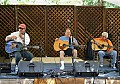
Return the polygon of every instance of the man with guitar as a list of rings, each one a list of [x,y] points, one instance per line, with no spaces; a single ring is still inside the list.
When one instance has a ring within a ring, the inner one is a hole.
[[[108,33],[107,32],[103,32],[102,35],[102,37],[98,38],[93,38],[92,43],[96,44],[91,46],[95,48],[91,48],[94,50],[99,50],[98,53],[100,60],[100,67],[103,67],[103,57],[108,55],[112,56],[111,67],[113,68],[117,68],[115,66],[117,55],[117,51],[113,50],[114,49],[113,46],[112,42],[108,39]],[[98,47],[95,47],[96,46]]]
[[[73,58],[76,58],[77,57],[77,49],[75,49],[75,46],[77,46],[78,44],[77,40],[74,37],[71,36],[71,32],[69,28],[66,29],[66,31],[65,31],[65,36],[61,36],[60,38],[57,38],[55,39],[55,42],[59,41],[58,42],[62,40],[63,42],[65,42],[65,41],[68,42],[68,45],[63,44],[63,46],[60,45],[60,43],[58,44],[59,45],[58,47],[61,49],[59,51],[60,51],[60,61],[61,61],[61,67],[60,67],[60,70],[64,70],[64,55],[73,56]],[[75,59],[74,59],[74,62],[75,62]],[[61,48],[60,47],[61,47]],[[63,48],[62,48],[63,47]],[[66,48],[67,47],[67,48]]]
[[[11,41],[12,41],[10,45],[9,43],[11,52],[15,57],[16,67],[17,68],[19,67],[17,66],[19,62],[21,59],[22,58],[23,58],[27,61],[29,61],[33,58],[33,54],[28,51],[27,52],[27,48],[25,48],[21,50],[18,50],[16,49],[20,46],[16,44],[18,43],[19,45],[19,43],[23,46],[27,46],[30,42],[30,38],[28,34],[26,32],[26,25],[24,24],[20,24],[18,27],[19,30],[10,34],[11,35],[6,36],[5,42],[6,40],[7,43],[6,44]],[[13,52],[12,50],[13,48]],[[16,50],[14,50],[15,48]]]

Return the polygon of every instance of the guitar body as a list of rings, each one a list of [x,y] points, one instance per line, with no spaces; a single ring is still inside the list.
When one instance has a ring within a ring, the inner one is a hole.
[[[5,50],[7,53],[12,53],[16,51],[21,51],[22,49],[22,43],[18,42],[10,41],[6,43]],[[11,47],[13,43],[16,44],[16,47]]]
[[[98,46],[97,44],[93,43],[92,44],[92,50],[107,50],[108,46],[108,43],[103,41],[97,40],[94,41],[98,43],[102,46]]]
[[[67,41],[57,40],[59,41],[55,41],[54,44],[54,50],[57,51],[63,50],[67,50],[69,48],[68,44],[69,46],[69,42]]]

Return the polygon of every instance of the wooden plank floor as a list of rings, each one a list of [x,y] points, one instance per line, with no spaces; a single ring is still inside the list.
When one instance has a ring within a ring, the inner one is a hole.
[[[42,57],[42,62],[47,63],[60,63],[60,57]],[[65,63],[72,63],[72,57],[65,57],[64,60]],[[41,57],[34,57],[32,60],[32,62],[36,62],[37,60],[37,62],[41,61]],[[109,64],[108,59],[104,59],[104,64]],[[75,60],[77,61],[75,62],[82,61],[86,61],[84,60],[83,60],[80,58]],[[13,58],[11,63],[14,64],[15,64],[15,58]],[[21,61],[22,61],[22,60],[21,59]],[[91,61],[92,61],[92,60],[91,59]],[[97,60],[96,59],[96,61],[97,61]]]
[[[60,63],[60,57],[42,57],[42,62],[47,63]],[[65,57],[64,60],[65,63],[72,63],[72,58],[70,57]],[[41,57],[34,57],[32,60],[32,62],[39,61],[41,61]],[[16,63],[15,62],[15,58],[12,59],[12,64]],[[76,59],[76,61],[83,61],[83,60],[79,58],[80,59]]]

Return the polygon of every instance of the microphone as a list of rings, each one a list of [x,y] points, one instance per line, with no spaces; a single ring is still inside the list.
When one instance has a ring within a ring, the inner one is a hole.
[[[43,51],[43,47],[41,46],[40,42],[35,43],[38,45],[41,52]]]
[[[71,22],[68,18],[68,21],[67,19],[68,23],[72,23]]]
[[[69,18],[67,21],[68,23],[68,27],[70,27],[71,20],[70,22]]]

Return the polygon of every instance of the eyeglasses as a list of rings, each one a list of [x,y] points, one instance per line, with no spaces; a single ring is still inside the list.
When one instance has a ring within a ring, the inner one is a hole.
[[[22,30],[25,28],[18,28]]]

